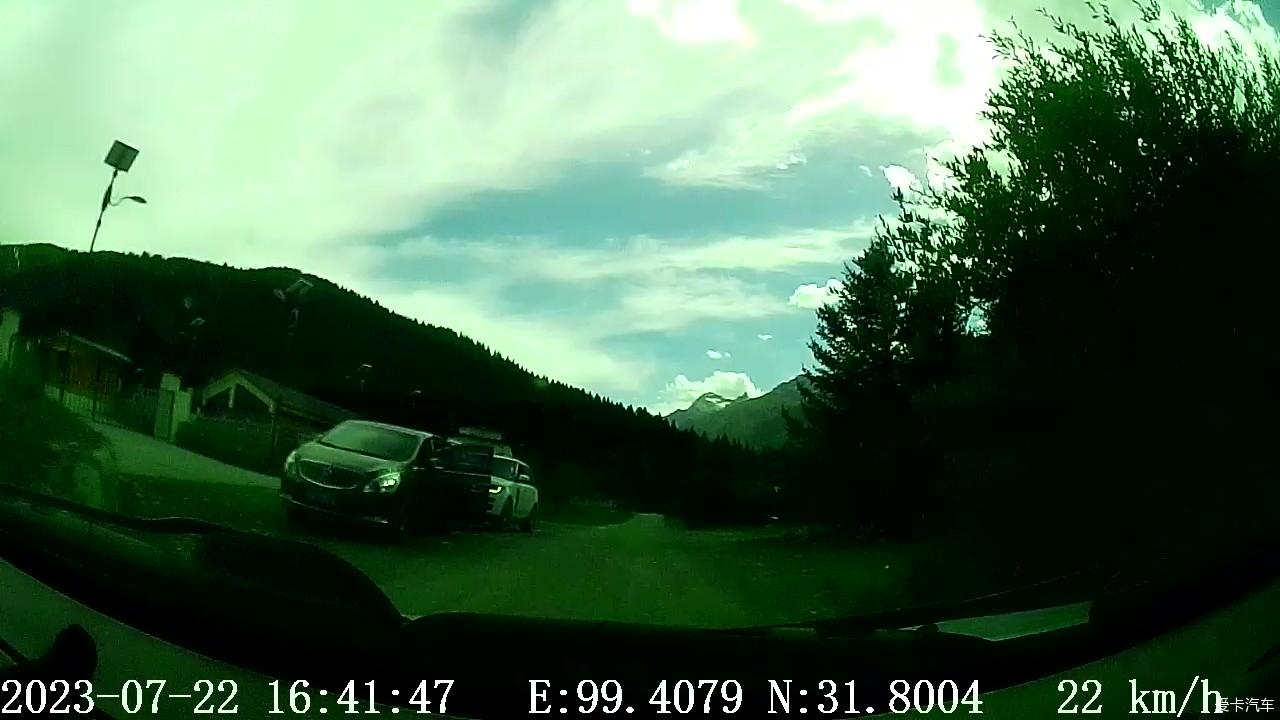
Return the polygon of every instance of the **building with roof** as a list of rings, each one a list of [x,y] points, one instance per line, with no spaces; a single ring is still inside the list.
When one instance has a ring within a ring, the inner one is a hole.
[[[234,368],[214,378],[200,389],[195,414],[179,434],[176,442],[186,448],[229,463],[261,472],[277,472],[285,456],[292,450],[342,422],[356,417],[355,413],[244,368]]]
[[[356,418],[356,413],[315,397],[254,372],[239,368],[234,368],[213,379],[202,388],[198,407],[200,414],[246,419],[269,419],[279,424],[288,424],[303,430],[322,431],[345,420]]]
[[[142,384],[135,362],[121,350],[64,329],[44,334],[27,333],[22,326],[22,314],[14,308],[5,308],[0,314],[0,368],[20,365],[41,377],[48,397],[81,416],[170,440],[179,424],[185,420],[190,406],[190,390],[182,390],[179,376],[162,372],[159,388]]]

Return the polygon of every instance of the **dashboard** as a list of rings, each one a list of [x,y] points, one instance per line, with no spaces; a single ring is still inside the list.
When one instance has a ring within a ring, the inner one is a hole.
[[[672,673],[661,687],[651,677],[631,679],[632,666],[622,657],[602,655],[558,669],[555,650],[505,666],[521,669],[510,677],[477,677],[474,664],[463,655],[458,677],[425,677],[397,703],[372,702],[366,679],[318,686],[297,678],[274,677],[200,654],[137,629],[70,598],[13,565],[0,560],[0,658],[0,676],[7,676],[0,704],[23,710],[39,699],[48,707],[61,693],[69,714],[104,717],[188,718],[207,715],[252,717],[365,715],[458,717],[625,716],[689,715],[700,717],[756,717],[769,711],[782,716],[854,717],[872,709],[879,713],[913,716],[980,714],[987,717],[1010,718],[1073,714],[1119,717],[1141,710],[1231,711],[1230,702],[1276,698],[1280,670],[1276,649],[1280,636],[1280,583],[1273,583],[1198,620],[1127,650],[1025,683],[968,694],[968,683],[957,677],[955,693],[941,678],[926,684],[904,680],[897,706],[855,707],[850,691],[868,694],[861,680],[832,662],[825,674],[835,688],[801,677],[807,669],[796,667],[794,679],[766,657],[755,658],[757,665],[774,665],[778,678],[748,677],[746,662],[726,663],[723,673],[704,668],[705,677],[679,677],[678,648],[670,647]],[[14,669],[49,657],[52,642],[70,626],[78,626],[92,642],[91,672],[85,677],[49,677],[85,661],[73,651],[43,668],[42,690],[34,690]],[[939,625],[938,633],[998,634],[1006,639],[1020,632],[1007,615],[952,620]],[[485,697],[510,699],[499,716],[496,705],[475,702]],[[440,654],[449,655],[448,634],[434,633]],[[561,670],[589,667],[596,671],[568,679]],[[573,633],[560,630],[569,647],[574,646]],[[1023,614],[1024,633],[1037,631]],[[696,685],[715,676],[716,688]],[[625,649],[627,640],[614,638],[614,648]],[[456,642],[476,629],[454,632]],[[544,630],[554,639],[554,624]],[[743,697],[734,710],[733,695]],[[506,682],[509,692],[494,691]]]

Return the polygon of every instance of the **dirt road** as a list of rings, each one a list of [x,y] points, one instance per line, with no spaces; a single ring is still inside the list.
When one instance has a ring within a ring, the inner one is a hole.
[[[401,546],[322,527],[298,528],[285,521],[275,479],[238,469],[139,434],[103,426],[121,462],[121,472],[133,476],[130,512],[146,516],[184,515],[315,543],[350,561],[376,581],[404,613],[414,615],[453,611],[719,627],[783,622],[881,609],[903,600],[908,564],[901,549],[853,548],[793,540],[769,530],[691,531],[676,527],[657,515],[622,516],[610,524],[542,523],[536,534],[463,531],[444,536],[418,537]]]
[[[619,525],[589,526],[545,523],[534,536],[515,533],[457,533],[447,538],[421,538],[399,547],[321,537],[310,538],[354,564],[375,580],[405,614],[420,615],[445,611],[489,612],[513,615],[719,627],[785,622],[876,609],[894,604],[900,595],[904,570],[898,552],[808,550],[751,532],[694,532],[672,527],[659,515],[637,515]]]

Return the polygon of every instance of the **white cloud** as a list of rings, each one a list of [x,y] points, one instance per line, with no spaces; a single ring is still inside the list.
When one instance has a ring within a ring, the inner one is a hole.
[[[115,5],[49,1],[0,3],[0,105],[24,109],[0,118],[0,237],[83,247],[85,207],[101,193],[106,171],[97,163],[111,139],[120,137],[143,151],[121,189],[148,196],[150,206],[113,210],[103,228],[103,247],[253,262],[265,255],[302,264],[334,244],[401,231],[443,206],[480,191],[536,187],[577,162],[615,160],[656,146],[654,174],[676,183],[759,185],[818,146],[904,133],[965,144],[986,136],[976,115],[999,72],[983,34],[1012,15],[1038,29],[1033,5],[1016,0],[906,0],[890,3],[789,0],[781,4],[716,0],[638,0],[628,4],[554,0],[532,11],[522,33],[504,18],[514,7],[491,0],[425,3],[414,0],[342,5],[318,15],[307,2],[232,0],[205,6],[141,0],[122,12]],[[1170,7],[1192,16],[1205,37],[1231,35],[1275,43],[1254,2],[1233,1],[1208,14],[1191,0],[1165,0]],[[1087,9],[1073,0],[1050,0],[1048,8],[1087,21]]]
[[[752,33],[739,14],[737,0],[686,0],[682,1],[662,0],[629,0],[628,9],[632,14],[652,20],[663,35],[679,44],[700,44],[731,43],[749,46],[753,41]]]
[[[676,330],[703,320],[741,320],[766,317],[782,313],[786,309],[764,288],[730,276],[697,275],[671,280],[653,278],[647,283],[621,287],[619,302],[597,318],[583,323],[593,327],[598,334],[605,337],[643,332],[662,332]]]
[[[700,380],[691,380],[684,374],[677,375],[658,395],[657,401],[650,405],[650,409],[661,415],[666,415],[676,410],[688,407],[697,398],[709,392],[728,398],[736,398],[744,394],[750,397],[757,397],[763,393],[746,373],[738,372],[717,371]]]
[[[772,340],[774,336],[771,334],[757,334],[757,338],[762,341],[767,341]]]
[[[557,245],[547,238],[498,238],[468,241],[421,236],[392,246],[369,246],[369,253],[382,256],[383,264],[396,266],[419,262],[446,263],[467,262],[482,265],[496,287],[539,281],[580,284],[607,284],[609,300],[592,303],[593,312],[573,311],[575,330],[601,338],[644,332],[665,332],[681,329],[699,321],[762,318],[784,313],[787,309],[765,285],[735,276],[738,271],[779,273],[841,264],[867,245],[875,227],[870,220],[845,227],[802,229],[771,235],[694,239],[638,237],[586,247]],[[507,273],[508,268],[519,268],[519,273]]]
[[[859,165],[859,169],[868,177],[873,177],[874,173],[870,167],[866,165]]]
[[[1201,40],[1212,47],[1223,48],[1232,40],[1238,42],[1250,60],[1256,61],[1261,51],[1275,52],[1280,49],[1280,34],[1266,22],[1261,6],[1257,3],[1244,0],[1230,0],[1220,5],[1211,13],[1193,16],[1192,26]]]
[[[804,284],[797,287],[788,300],[788,304],[792,306],[807,309],[816,309],[824,305],[832,303],[836,300],[836,294],[844,285],[837,279],[829,279],[825,285],[809,284]]]
[[[494,306],[482,300],[488,294],[481,288],[409,289],[388,285],[373,288],[383,305],[397,312],[455,330],[489,347],[535,373],[604,393],[634,395],[645,388],[654,371],[653,364],[634,357],[621,356],[605,349],[599,336],[584,329],[535,316],[529,316],[511,312],[509,308]]]
[[[905,194],[908,194],[923,189],[917,177],[908,169],[899,165],[890,165],[882,168],[882,172],[892,188]]]
[[[797,165],[805,165],[808,161],[807,156],[801,153],[789,153],[786,159],[776,163],[777,170],[786,170]]]
[[[716,350],[714,349],[708,349],[706,352],[707,357],[714,360],[726,359],[731,357],[730,353]]]
[[[394,252],[402,261],[416,258],[461,259],[483,262],[502,268],[518,267],[523,278],[578,282],[633,278],[640,276],[700,273],[719,271],[786,272],[811,266],[840,264],[867,246],[875,230],[874,221],[867,219],[845,227],[797,229],[769,235],[738,235],[706,239],[633,237],[608,245],[566,247],[546,238],[496,238],[488,240],[457,240],[432,237],[417,237],[394,246]]]

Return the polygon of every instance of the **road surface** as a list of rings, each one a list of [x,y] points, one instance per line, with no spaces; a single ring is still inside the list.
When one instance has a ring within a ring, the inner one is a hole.
[[[121,473],[146,478],[132,507],[142,515],[186,515],[319,544],[355,565],[376,581],[403,613],[416,616],[448,610],[564,618],[719,627],[785,622],[881,609],[901,602],[907,566],[901,550],[840,547],[784,540],[766,531],[690,531],[674,526],[659,515],[641,514],[613,524],[596,525],[543,522],[536,534],[471,531],[414,538],[400,546],[320,526],[300,527],[286,522],[277,494],[277,479],[233,467],[133,431],[100,424],[97,428],[110,440]]]
[[[309,539],[343,557],[374,579],[403,613],[416,616],[449,610],[559,618],[712,627],[728,627],[802,620],[883,608],[897,603],[905,569],[899,552],[805,547],[745,532],[694,532],[673,527],[658,515],[641,514],[619,524],[596,526],[543,523],[537,533],[459,532],[446,537],[417,538],[400,547],[311,534]]]

